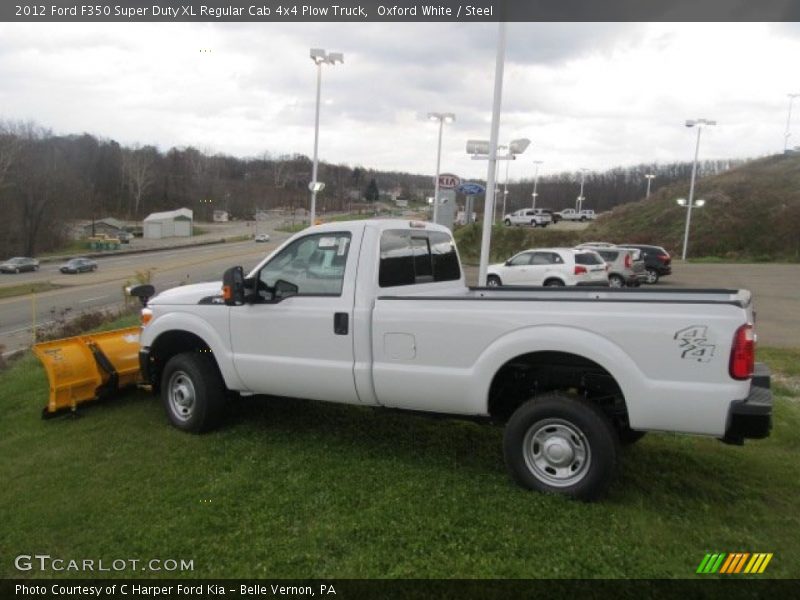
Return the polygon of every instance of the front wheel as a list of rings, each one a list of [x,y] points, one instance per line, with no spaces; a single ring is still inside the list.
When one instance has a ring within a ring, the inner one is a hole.
[[[646,282],[649,284],[656,284],[659,280],[659,276],[658,272],[654,269],[648,269],[647,272],[647,277]]]
[[[163,404],[170,422],[179,429],[190,432],[199,433],[213,429],[220,423],[223,413],[225,397],[225,387],[218,366],[208,350],[183,353],[173,356],[167,363],[163,371],[161,381],[161,395]]]
[[[504,222],[505,225],[507,226],[511,226],[512,223],[511,222],[509,219],[506,219]]]
[[[532,228],[536,228],[537,226],[537,222],[534,220],[533,219],[530,223],[530,224]]]
[[[617,461],[617,438],[612,423],[598,406],[563,393],[547,393],[521,405],[514,413],[506,426],[504,437],[504,454],[507,467],[514,480],[523,487],[549,493],[555,493],[586,501],[593,501],[603,496],[612,481]]]
[[[499,277],[495,275],[489,275],[487,278],[487,286],[490,287],[498,287],[502,285],[501,281]]]

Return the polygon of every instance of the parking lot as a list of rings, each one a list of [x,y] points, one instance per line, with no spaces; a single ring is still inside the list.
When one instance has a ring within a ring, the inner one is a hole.
[[[687,263],[673,262],[673,275],[665,278],[652,288],[661,290],[670,287],[725,288],[745,288],[753,292],[757,319],[756,328],[760,345],[778,347],[800,347],[800,264],[777,264],[771,263],[743,264]],[[468,265],[465,269],[468,285],[476,285],[478,268]]]

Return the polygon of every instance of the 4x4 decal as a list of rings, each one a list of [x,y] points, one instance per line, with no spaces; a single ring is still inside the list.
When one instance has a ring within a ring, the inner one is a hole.
[[[678,340],[679,348],[682,351],[681,358],[695,360],[699,362],[709,362],[714,354],[715,348],[714,344],[709,343],[707,336],[707,326],[697,325],[691,325],[676,332],[673,339]]]

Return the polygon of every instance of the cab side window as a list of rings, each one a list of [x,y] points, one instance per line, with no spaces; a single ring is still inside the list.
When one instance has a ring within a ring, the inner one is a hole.
[[[283,280],[298,286],[298,295],[341,295],[345,270],[351,237],[349,232],[316,234],[298,239],[285,248],[259,271],[259,281],[262,287],[273,288],[277,280]]]

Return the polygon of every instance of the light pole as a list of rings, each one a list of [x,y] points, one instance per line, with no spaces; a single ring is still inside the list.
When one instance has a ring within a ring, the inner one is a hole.
[[[697,134],[696,147],[691,177],[689,196],[687,206],[687,214],[685,228],[682,256],[682,260],[686,260],[687,253],[689,232],[691,219],[691,215],[693,204],[698,158],[701,133],[704,126],[715,126],[717,121],[705,119],[695,119],[693,120],[687,120],[685,124],[687,128],[697,127]]]
[[[535,209],[536,205],[537,194],[537,190],[539,171],[539,166],[544,162],[540,160],[537,160],[532,162],[536,165],[535,170],[534,181],[534,185],[532,195],[532,209]]]
[[[580,192],[576,202],[576,211],[579,212],[582,210],[583,201],[585,200],[584,193],[585,174],[588,169],[586,168],[580,168],[581,176]]]
[[[502,215],[505,216],[506,212],[506,205],[508,193],[508,189],[507,188],[508,184],[508,180],[509,166],[511,161],[506,161],[506,165],[504,181],[503,198],[503,202]]]
[[[433,113],[428,113],[428,117],[430,120],[439,122],[438,144],[436,170],[435,189],[433,207],[433,222],[436,223],[438,215],[439,193],[439,181],[443,127],[444,123],[451,123],[455,121],[455,115],[452,113]]]
[[[793,102],[795,98],[800,97],[800,93],[788,93],[789,101],[789,107],[785,135],[784,149],[784,153],[786,153],[788,149],[788,142],[791,135],[791,129],[790,131],[791,122],[792,108]]]
[[[500,163],[496,161],[495,164],[495,170],[494,175],[495,185],[494,192],[496,197],[499,190],[499,167]],[[497,205],[495,204],[493,212],[492,219],[493,224],[497,223],[497,216],[496,212]],[[498,145],[496,149],[496,154],[503,150],[507,150],[509,146],[503,145]],[[506,216],[504,212],[502,216]]]
[[[655,176],[654,174],[646,174],[645,176],[647,180],[647,187],[646,198],[648,198],[650,194],[651,188],[651,183]]]
[[[327,53],[325,49],[313,48],[310,51],[310,57],[317,66],[317,77],[316,100],[314,150],[313,156],[312,181],[309,186],[311,193],[310,220],[310,226],[315,225],[316,207],[316,193],[321,190],[324,185],[317,182],[318,164],[319,119],[320,115],[321,80],[322,64],[334,65],[338,62],[343,64],[343,54],[336,52]]]

